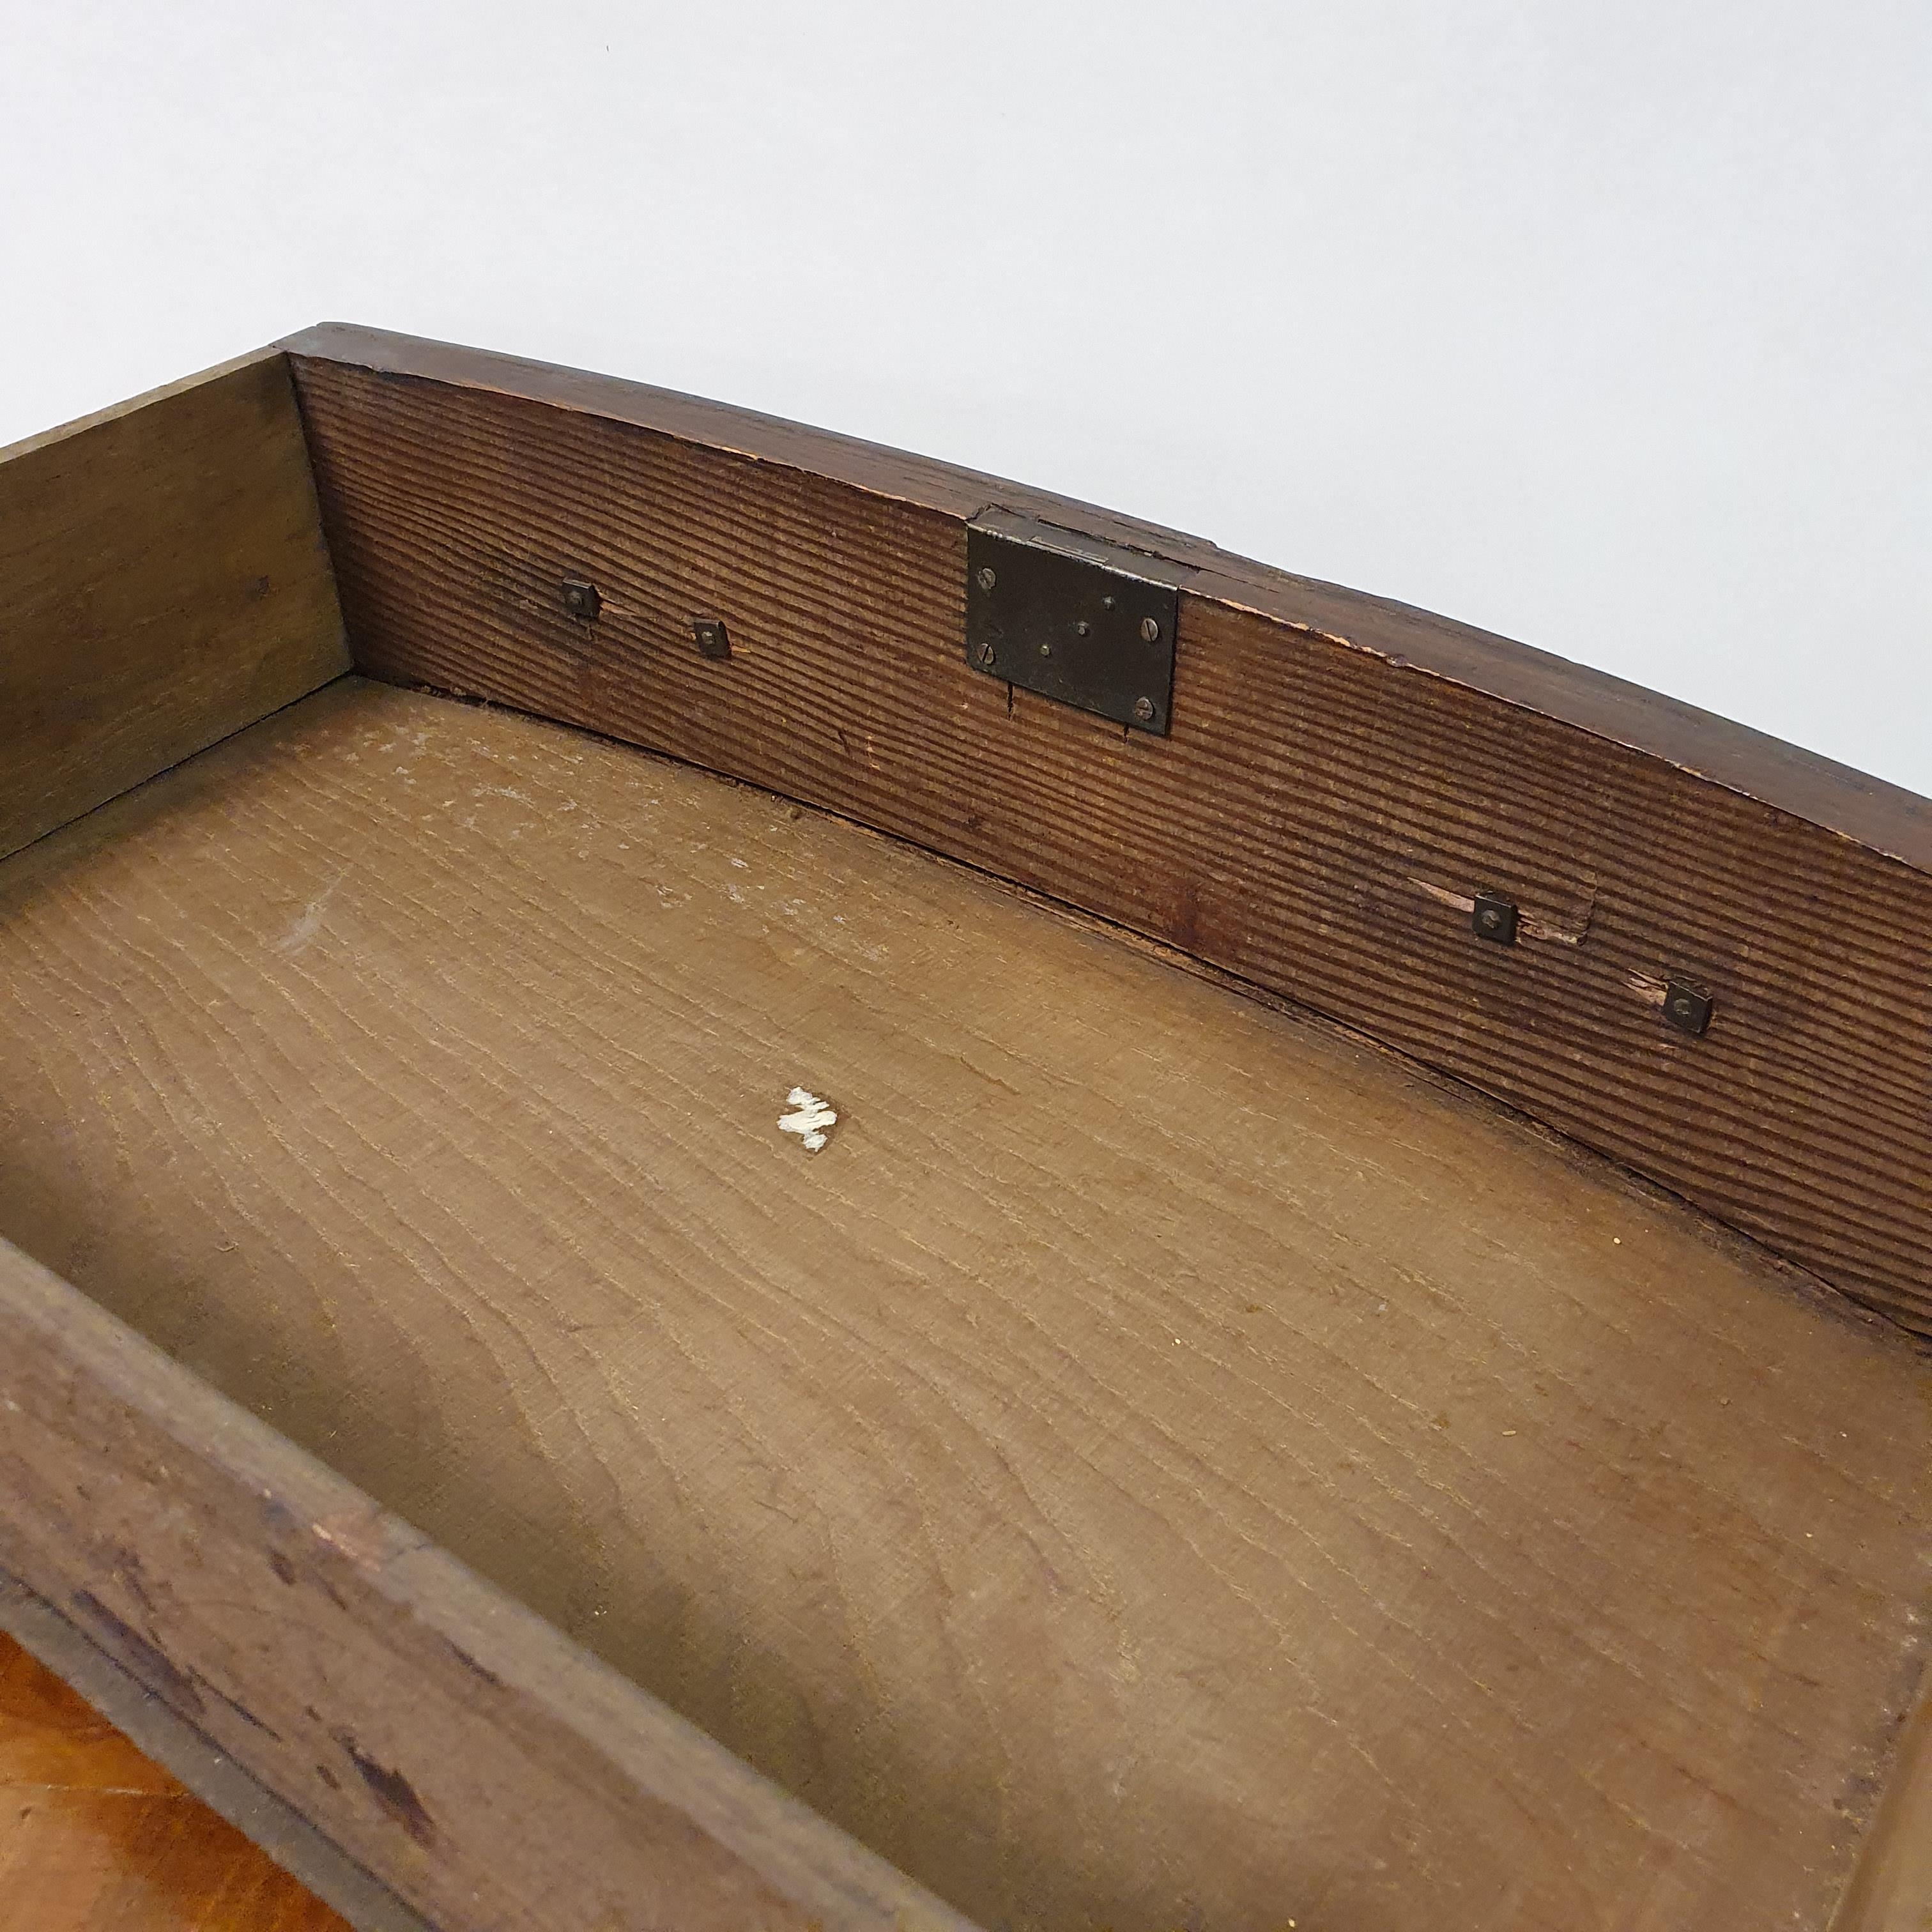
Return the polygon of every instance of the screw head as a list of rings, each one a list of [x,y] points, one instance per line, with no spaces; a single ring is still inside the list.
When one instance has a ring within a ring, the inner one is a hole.
[[[1156,713],[1156,707],[1151,698],[1144,696],[1136,700],[1133,709],[1133,714],[1136,720],[1143,724],[1153,723]]]
[[[1050,658],[1052,650],[1051,642],[1043,641],[1039,645],[1039,654],[1043,658]]]
[[[1084,638],[1090,634],[1090,626],[1087,620],[1081,620],[1076,621],[1074,627],[1076,635]]]
[[[1486,930],[1495,930],[1499,928],[1502,922],[1501,913],[1493,907],[1484,909],[1479,915],[1480,922]]]
[[[1157,620],[1150,616],[1142,620],[1139,626],[1139,634],[1144,642],[1153,643],[1158,641],[1161,634],[1161,628]]]
[[[992,642],[986,642],[979,646],[977,655],[979,662],[982,668],[990,669],[994,666],[996,658],[995,647]]]
[[[976,573],[976,580],[980,588],[985,592],[991,592],[995,586],[997,580],[995,571],[990,566],[982,566]]]
[[[1112,610],[1115,608],[1116,601],[1113,596],[1104,596],[1102,601],[1103,610]]]

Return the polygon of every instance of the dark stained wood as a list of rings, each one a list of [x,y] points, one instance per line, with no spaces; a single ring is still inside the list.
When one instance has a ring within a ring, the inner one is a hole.
[[[10,851],[341,674],[349,661],[285,356],[269,350],[0,452],[0,854]]]
[[[747,789],[530,719],[346,680],[0,866],[0,1228],[416,1528],[318,1498],[238,1423],[201,1427],[236,1481],[174,1498],[176,1454],[122,1430],[54,1360],[125,1360],[50,1298],[24,1356],[0,1325],[6,1393],[40,1411],[0,1469],[0,1497],[28,1496],[44,1564],[208,1684],[200,1703],[266,1771],[288,1766],[220,1701],[234,1696],[288,1742],[291,1796],[399,1882],[416,1874],[417,1810],[513,1924],[596,1924],[572,1874],[598,1864],[545,1797],[560,1760],[616,1820],[631,1802],[576,1761],[528,1647],[555,1641],[503,1606],[454,1627],[445,1549],[977,1920],[1034,1932],[1324,1927],[1406,1932],[1822,1925],[1844,1884],[1923,1656],[1932,1366],[1910,1342],[1622,1175],[1362,1042],[1232,996],[959,868]],[[795,1082],[840,1107],[830,1145],[808,1156],[775,1125]],[[520,1778],[533,1822],[496,1826]]]
[[[290,345],[358,664],[377,676],[476,694],[592,728],[835,809],[1160,939],[1412,1054],[1637,1170],[1907,1327],[1932,1330],[1932,806],[1901,792],[1612,680],[1408,609],[1290,576],[1006,484],[662,392],[370,332],[325,328]],[[962,658],[964,522],[995,506],[1142,544],[1186,566],[1171,738],[1132,733],[972,672]],[[1718,1017],[1698,1041],[1661,1024],[1663,987],[1676,975],[1714,994]],[[1524,943],[1504,950],[1472,937],[1468,902],[1486,890],[1521,904]],[[604,600],[594,626],[569,619],[557,595],[565,575],[593,578]],[[697,612],[722,617],[734,642],[728,664],[700,658],[688,630]]]
[[[11,1638],[0,1635],[0,1927],[6,1932],[347,1932],[343,1922],[226,1820],[196,1799]]]
[[[0,1241],[0,1565],[64,1613],[146,1687],[440,1928],[957,1928],[958,1920],[496,1592],[8,1244]]]
[[[303,332],[283,345],[298,356],[532,401],[848,484],[866,494],[969,519],[990,506],[1011,508],[1185,562],[1201,572],[1198,591],[1438,678],[1441,677],[1664,760],[1924,871],[1932,870],[1932,801],[1703,710],[1532,647],[1391,601],[1298,575],[1224,551],[1208,540],[1004,479],[820,429],[634,382],[360,326],[328,322]]]

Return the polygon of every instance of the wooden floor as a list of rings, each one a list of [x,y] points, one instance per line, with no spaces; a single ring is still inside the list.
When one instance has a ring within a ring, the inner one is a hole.
[[[1932,1370],[1923,1355],[1612,1172],[1347,1040],[1243,1000],[976,878],[816,814],[557,728],[346,680],[0,866],[0,1229],[984,1924],[1062,1932],[1440,1932],[1824,1925],[1918,1676],[1932,1536]],[[776,1127],[793,1085],[826,1095],[842,1118],[816,1155]]]
[[[342,1922],[234,1828],[191,1796],[8,1636],[0,1634],[0,1932],[346,1932]]]

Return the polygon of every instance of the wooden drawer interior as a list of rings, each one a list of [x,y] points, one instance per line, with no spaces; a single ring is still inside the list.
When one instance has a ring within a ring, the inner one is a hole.
[[[1826,1925],[1844,1894],[1918,1684],[1932,1509],[1932,1364],[1914,1339],[1642,1179],[1354,1033],[1243,992],[1190,961],[830,813],[563,724],[323,668],[309,694],[24,845],[0,869],[0,1234],[500,1589],[979,1925],[1031,1931]],[[776,1126],[795,1085],[838,1109],[816,1154]]]

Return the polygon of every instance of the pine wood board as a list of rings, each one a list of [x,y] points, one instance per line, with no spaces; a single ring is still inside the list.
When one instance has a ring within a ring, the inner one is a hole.
[[[0,854],[7,853],[328,681],[348,668],[348,654],[285,355],[266,350],[0,452]]]
[[[1909,1327],[1932,1325],[1932,805],[1688,707],[1442,619],[1227,556],[1210,545],[986,477],[659,390],[366,331],[323,328],[290,345],[358,666],[380,676],[484,696],[634,741],[844,813],[1145,933],[1396,1046],[1627,1164]],[[1171,736],[1131,731],[979,674],[963,656],[964,529],[988,508],[1015,509],[1174,558],[1184,577]],[[1664,986],[1676,976],[1714,995],[1717,1020],[1695,1041],[1660,1024]],[[1503,950],[1472,934],[1468,902],[1486,891],[1520,903],[1525,942]],[[558,586],[571,575],[598,584],[603,614],[587,626],[563,611]],[[734,644],[728,664],[700,658],[689,626],[698,614],[724,619]]]
[[[1932,1367],[1910,1344],[1669,1201],[1372,1048],[1208,986],[970,874],[814,812],[555,726],[346,680],[34,847],[0,868],[0,1232],[974,1919],[1015,1927],[1406,1928],[1822,1925],[1844,1882],[1919,1670],[1931,1504]],[[842,1108],[830,1146],[808,1156],[775,1126],[795,1082]]]

